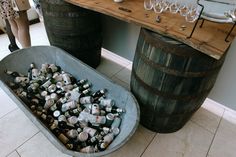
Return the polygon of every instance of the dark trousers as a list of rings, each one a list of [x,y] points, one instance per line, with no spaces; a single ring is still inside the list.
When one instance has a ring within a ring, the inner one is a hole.
[[[13,35],[9,21],[7,19],[5,20],[6,24],[6,31],[11,45],[15,46],[16,44],[15,36]]]

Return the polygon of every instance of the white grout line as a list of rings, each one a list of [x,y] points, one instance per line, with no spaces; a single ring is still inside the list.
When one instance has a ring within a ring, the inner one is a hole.
[[[143,155],[146,151],[150,145],[151,145],[155,138],[158,134],[159,133],[155,133],[154,137],[150,140],[149,144],[148,144],[140,156],[140,157],[144,156]]]
[[[18,109],[20,108],[17,107],[13,109],[0,117],[0,120],[9,114]]]
[[[116,75],[124,69],[126,67],[121,66],[123,67],[117,72],[112,75],[111,78],[114,77],[116,76],[114,75]]]
[[[214,135],[216,133],[217,129],[216,128],[215,132],[213,132],[210,130],[209,130],[197,122],[193,121],[191,119],[188,121],[190,121],[201,128],[210,133]],[[221,116],[220,118],[222,118]],[[219,122],[220,124],[220,121]]]
[[[15,150],[19,157],[21,157],[20,153],[16,150]]]
[[[223,118],[223,116],[225,112],[225,111],[224,109],[222,116],[218,125],[215,133],[212,140],[206,155],[206,157],[209,155],[209,152],[214,141],[216,135],[218,131],[220,125]]]
[[[33,135],[21,144],[15,149],[18,153],[17,149],[21,147],[23,145],[30,140],[35,136],[41,132],[40,130],[38,131]]]
[[[12,151],[5,156],[7,157],[12,153],[13,153],[15,150],[20,157],[21,157],[21,156],[17,150],[17,149],[27,142],[40,132],[41,131],[37,131],[36,133],[26,140],[21,144],[18,146]]]

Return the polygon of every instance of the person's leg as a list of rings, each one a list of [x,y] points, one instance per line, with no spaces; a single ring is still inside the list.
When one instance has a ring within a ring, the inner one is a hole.
[[[18,27],[14,19],[8,19],[9,22],[11,27],[11,30],[17,40],[19,41],[18,34]]]
[[[16,43],[15,36],[13,35],[9,21],[7,19],[5,20],[6,26],[6,30],[10,43],[10,45],[8,47],[11,52],[15,51],[15,50],[19,49],[19,48]]]
[[[29,23],[27,15],[27,12],[25,11],[20,11],[19,14],[19,18],[14,19],[14,20],[16,23],[18,30],[18,38],[17,38],[22,46],[23,48],[30,47],[31,45],[30,35],[29,30]]]
[[[6,18],[5,22],[6,24],[6,30],[9,40],[12,45],[16,45],[15,37],[12,32],[11,29],[11,27],[9,22]]]
[[[18,40],[23,48],[30,47],[31,45],[31,43],[29,31],[29,23],[27,15],[27,12],[25,11],[19,11],[21,12],[17,12],[19,13],[19,17],[14,19],[9,19],[9,22],[11,26],[12,31],[17,40]]]

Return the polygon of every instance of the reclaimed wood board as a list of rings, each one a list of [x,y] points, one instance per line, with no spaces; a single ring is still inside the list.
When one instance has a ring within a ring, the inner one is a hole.
[[[200,28],[201,21],[200,20],[192,37],[193,38],[187,38],[190,34],[195,24],[186,22],[184,18],[178,14],[173,14],[166,12],[159,14],[161,18],[161,22],[157,24],[156,20],[157,14],[153,11],[148,11],[144,9],[143,4],[143,0],[126,0],[121,3],[116,3],[112,0],[64,0],[72,4],[101,13],[106,15],[111,16],[126,22],[133,23],[144,28],[151,30],[165,36],[171,37],[188,45],[216,59],[220,59],[227,50],[230,45],[236,34],[236,28],[231,34],[229,38],[229,42],[225,42],[225,38],[233,24],[221,24],[208,21],[205,21],[203,26],[204,27]],[[183,25],[187,27],[184,29],[180,29]]]

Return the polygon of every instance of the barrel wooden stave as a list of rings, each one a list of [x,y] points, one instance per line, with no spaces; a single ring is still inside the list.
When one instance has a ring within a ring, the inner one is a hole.
[[[68,3],[61,0],[42,0],[41,2],[45,26],[48,37],[51,45],[59,47],[65,50],[82,61],[89,65],[93,67],[97,67],[100,63],[102,42],[102,36],[101,19],[100,14]]]
[[[178,75],[178,71],[171,73],[168,74],[168,71],[165,71],[161,69],[156,69],[156,68],[146,64],[142,59],[139,59],[135,56],[133,64],[134,70],[133,70],[139,78],[140,79],[146,84],[151,87],[163,93],[169,93],[172,95],[184,96],[197,95],[202,93],[203,92],[209,92],[212,88],[214,84],[217,75],[217,71],[214,73],[210,75],[196,77],[184,76]]]
[[[205,96],[209,93],[204,93],[203,95],[197,96],[191,99],[187,99],[173,98],[172,99],[167,95],[160,96],[153,92],[150,92],[150,90],[145,88],[135,77],[136,76],[132,75],[132,85],[131,83],[132,88],[133,89],[131,89],[134,94],[135,95],[139,95],[138,96],[137,99],[140,102],[142,102],[140,106],[140,108],[144,110],[148,110],[147,112],[145,111],[144,113],[149,113],[145,115],[149,116],[151,114],[158,114],[158,116],[163,117],[167,117],[173,115],[178,115],[189,112],[193,112],[198,108],[199,108],[202,103],[205,99]],[[163,105],[144,105],[147,104],[154,104],[158,103]],[[142,96],[137,94],[143,93],[142,94]],[[194,103],[195,105],[192,104]]]
[[[224,61],[224,57],[220,60],[216,60],[195,50],[188,46],[180,43],[172,39],[166,38],[145,29],[141,29],[133,64],[131,79],[131,91],[137,99],[140,105],[141,113],[141,123],[148,128],[154,131],[166,133],[176,131],[183,127],[183,126],[195,112],[199,109],[212,88],[213,88],[215,82],[219,71]]]
[[[101,36],[99,37],[103,36],[99,33],[93,34],[96,36],[88,35],[79,36],[75,36],[73,37],[77,40],[70,41],[72,40],[67,40],[67,37],[69,36],[58,35],[52,32],[50,36],[52,37],[51,44],[55,46],[61,47],[62,49],[71,50],[72,52],[80,50],[79,54],[80,53],[82,53],[84,51],[88,51],[89,54],[89,51],[98,50],[102,49],[101,48],[102,41],[97,37]]]

